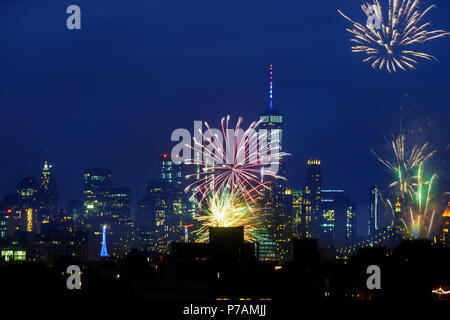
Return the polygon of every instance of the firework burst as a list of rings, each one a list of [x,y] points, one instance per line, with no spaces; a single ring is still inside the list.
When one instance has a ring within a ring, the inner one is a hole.
[[[435,150],[430,152],[428,142],[421,146],[415,145],[409,149],[405,143],[406,139],[403,134],[393,139],[391,143],[394,158],[392,161],[380,156],[372,150],[371,151],[383,165],[387,167],[394,175],[395,179],[389,186],[390,194],[382,200],[388,210],[392,215],[395,221],[399,221],[407,234],[417,238],[429,238],[433,223],[435,212],[431,207],[432,191],[437,175],[432,173],[431,178],[426,178],[424,174],[424,165],[435,154]]]
[[[244,200],[238,189],[230,189],[226,187],[218,191],[214,191],[201,206],[201,213],[195,217],[202,225],[196,232],[198,242],[206,242],[209,237],[209,228],[214,227],[244,227],[244,241],[253,242],[257,240],[257,231],[260,227],[260,219],[261,215],[254,209],[248,206]]]
[[[389,0],[389,6],[386,14],[384,14],[382,6],[378,0],[374,0],[372,4],[366,3],[361,6],[368,19],[375,19],[379,24],[378,26],[368,22],[366,26],[353,20],[339,10],[338,11],[341,15],[353,24],[353,29],[345,29],[354,36],[350,41],[357,44],[351,48],[352,52],[365,54],[368,56],[363,61],[371,64],[374,69],[386,70],[393,74],[399,69],[404,71],[409,70],[414,70],[418,63],[418,59],[437,60],[435,57],[427,53],[415,51],[411,47],[436,39],[450,35],[449,33],[443,30],[438,30],[428,31],[427,28],[431,27],[431,22],[425,22],[424,19],[428,12],[437,6],[432,5],[422,12],[419,7],[420,5],[420,0]]]
[[[239,116],[235,129],[230,129],[230,116],[221,120],[221,130],[213,129],[205,122],[206,132],[200,132],[202,141],[197,141],[194,137],[194,159],[190,159],[187,163],[197,165],[199,169],[197,173],[186,175],[187,179],[195,178],[196,180],[185,189],[186,192],[193,191],[194,197],[199,203],[218,190],[223,190],[224,188],[237,189],[248,206],[256,202],[256,197],[268,186],[261,180],[261,170],[266,177],[283,178],[273,171],[266,169],[265,165],[280,162],[281,158],[288,154],[280,151],[279,143],[274,132],[256,131],[260,122],[253,122],[247,130],[241,129],[242,118]]]

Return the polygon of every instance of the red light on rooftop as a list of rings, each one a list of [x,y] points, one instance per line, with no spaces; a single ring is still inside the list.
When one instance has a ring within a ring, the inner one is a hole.
[[[166,158],[167,158],[167,154],[164,154],[163,157]]]
[[[10,214],[14,211],[11,209],[7,209],[6,213],[7,212],[9,214]]]

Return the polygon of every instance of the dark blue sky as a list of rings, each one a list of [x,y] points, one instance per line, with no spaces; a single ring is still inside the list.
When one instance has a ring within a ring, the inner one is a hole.
[[[267,104],[267,66],[274,63],[274,104],[285,114],[285,147],[290,154],[288,179],[293,186],[302,188],[305,177],[305,160],[318,154],[323,161],[323,182],[325,188],[343,188],[358,205],[360,234],[366,233],[367,189],[369,185],[382,179],[386,173],[368,150],[383,145],[382,133],[398,132],[399,108],[402,103],[414,119],[432,118],[434,124],[430,137],[432,144],[445,156],[443,149],[449,139],[449,104],[450,38],[437,40],[421,48],[439,58],[439,63],[422,62],[416,72],[399,74],[395,77],[382,72],[375,72],[356,55],[350,52],[348,22],[337,14],[338,7],[356,19],[365,20],[358,1],[227,1],[205,0],[198,1],[136,0],[132,1],[100,0],[41,0],[5,0],[0,3],[0,104],[1,109],[0,144],[0,194],[11,192],[22,176],[38,176],[43,161],[46,157],[53,163],[59,185],[62,206],[68,199],[81,199],[81,173],[84,167],[101,166],[112,168],[114,184],[132,187],[134,202],[143,195],[146,181],[156,176],[157,155],[171,150],[170,133],[177,128],[192,129],[194,120],[205,120],[217,127],[220,117],[230,114],[235,120],[240,114],[249,125]],[[428,17],[436,28],[450,29],[450,2],[437,0],[438,8]],[[66,7],[71,4],[80,5],[82,12],[82,31],[69,31],[66,27]],[[406,91],[409,97],[406,102],[401,95]]]

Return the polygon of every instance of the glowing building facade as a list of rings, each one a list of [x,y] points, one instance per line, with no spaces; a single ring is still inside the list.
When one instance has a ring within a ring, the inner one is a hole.
[[[159,179],[149,182],[146,195],[143,199],[138,202],[137,223],[139,238],[141,246],[145,251],[160,254],[168,254],[171,242],[181,242],[185,241],[186,210],[186,201],[182,186],[182,176],[181,165],[175,165],[165,153],[159,159]]]
[[[267,182],[268,189],[260,203],[260,209],[266,213],[263,225],[264,230],[261,230],[262,236],[265,240],[259,244],[259,254],[261,259],[266,260],[273,260],[284,261],[292,256],[291,244],[293,233],[292,193],[287,188],[283,180],[279,179],[273,179],[269,180],[264,174],[264,167],[261,170],[261,181]],[[279,151],[283,150],[283,137],[284,121],[282,113],[273,106],[273,76],[272,65],[270,65],[269,76],[269,104],[259,116],[260,123],[257,130],[266,130],[268,139],[267,144],[273,145],[268,149],[272,149],[275,142],[279,145]],[[282,176],[286,176],[286,164],[284,159],[280,159],[278,175]]]
[[[127,253],[135,244],[135,240],[134,223],[131,216],[131,189],[124,187],[113,187],[111,190],[111,217],[107,220],[109,223],[109,236],[110,244],[109,249],[112,256],[118,257]]]
[[[169,203],[164,183],[160,182],[154,182],[149,184],[148,191],[148,196],[150,199],[150,213],[153,217],[155,222],[155,227],[153,233],[153,243],[154,247],[153,251],[161,254],[165,254],[169,252],[169,245],[170,241],[169,234]]]
[[[321,194],[321,206],[322,214],[320,228],[321,234],[320,238],[321,242],[326,244],[326,246],[334,246],[336,237],[336,214],[338,210],[337,206],[338,204],[338,199],[343,196],[343,190],[323,190]]]
[[[106,225],[103,225],[102,230],[102,236],[101,249],[100,256],[104,258],[109,256],[107,249],[106,234]]]
[[[441,218],[440,231],[440,243],[447,247],[450,247],[450,203],[449,201],[448,205]]]
[[[87,232],[88,242],[88,259],[94,261],[99,259],[100,246],[102,234],[101,230],[104,225],[110,223],[111,213],[111,200],[112,178],[112,172],[110,169],[100,168],[89,168],[84,170],[83,177],[83,205],[84,213],[81,224],[83,231]]]
[[[259,119],[260,123],[257,129],[260,130],[266,130],[268,139],[267,143],[272,146],[276,140],[279,146],[279,151],[283,150],[283,136],[284,122],[283,115],[278,109],[273,107],[273,76],[272,65],[270,65],[269,82],[269,106],[263,110],[263,112],[259,115]],[[285,177],[285,163],[282,158],[278,174]],[[264,180],[264,167],[261,171],[261,179]]]
[[[20,204],[17,196],[13,195],[5,195],[3,200],[0,204],[0,239],[9,237],[13,235],[16,231],[21,231],[21,221],[20,217],[21,211]]]
[[[9,221],[14,224],[15,231],[23,231],[35,233],[40,231],[40,225],[38,222],[38,210],[39,206],[38,201],[38,195],[39,187],[35,179],[30,177],[27,177],[22,179],[19,183],[16,188],[18,199],[18,207],[16,213],[12,217],[13,221]]]
[[[321,209],[321,162],[318,158],[307,160],[307,173],[306,180],[303,192],[303,201],[302,205],[303,209],[304,220],[302,233],[305,238],[320,238],[320,222],[322,214]]]
[[[85,169],[83,175],[83,191],[84,213],[83,222],[85,230],[96,229],[102,224],[102,218],[110,216],[111,210],[111,197],[110,197],[112,185],[112,173],[110,169],[96,168]]]
[[[304,217],[302,203],[303,205],[303,194],[302,190],[297,190],[293,189],[291,190],[292,194],[292,202],[293,218],[294,236],[297,238],[303,238],[305,237],[303,233],[304,229],[302,229],[302,225],[304,222]]]
[[[166,193],[168,210],[166,223],[168,230],[168,236],[169,242],[179,242],[183,241],[185,237],[184,232],[184,226],[188,224],[186,212],[187,210],[187,201],[186,201],[182,186],[183,177],[182,172],[182,166],[173,163],[165,153],[159,159],[160,180],[162,183]]]
[[[57,185],[56,181],[51,164],[46,161],[45,160],[41,175],[39,189],[38,197],[39,207],[39,213],[40,219],[44,219],[51,216],[55,215],[57,212],[58,200]]]
[[[320,231],[321,233],[319,242],[322,247],[332,250],[336,248],[340,248],[351,245],[356,239],[356,204],[345,195],[344,190],[321,190],[321,206],[322,214],[320,222]]]
[[[6,238],[8,235],[9,217],[9,216],[6,209],[0,209],[0,239]]]
[[[368,235],[370,236],[376,233],[379,228],[379,208],[381,204],[380,194],[378,188],[375,186],[373,186],[369,188],[369,197],[368,210],[369,214],[368,219]]]

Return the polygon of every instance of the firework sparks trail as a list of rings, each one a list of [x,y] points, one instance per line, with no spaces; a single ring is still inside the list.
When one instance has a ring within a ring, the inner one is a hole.
[[[414,145],[410,150],[405,143],[407,141],[404,134],[394,138],[391,144],[394,156],[392,161],[380,156],[372,150],[371,151],[383,165],[387,167],[395,176],[395,180],[389,185],[389,189],[394,190],[391,194],[391,199],[387,196],[381,198],[387,210],[391,213],[393,218],[399,220],[404,227],[407,233],[415,237],[429,238],[432,227],[435,214],[435,210],[430,210],[432,195],[432,189],[437,178],[437,174],[432,174],[428,180],[424,177],[423,170],[425,162],[432,158],[436,151],[429,151],[429,144],[425,142],[422,146]],[[401,217],[397,213],[396,208],[401,207]],[[393,201],[396,197],[398,201]]]
[[[261,181],[261,169],[264,175],[276,179],[283,178],[273,171],[266,169],[265,165],[274,163],[278,164],[282,158],[288,154],[280,151],[280,143],[276,138],[276,132],[267,133],[267,130],[256,131],[258,126],[261,122],[253,122],[247,130],[241,129],[242,118],[239,116],[235,129],[229,129],[230,116],[221,120],[221,130],[213,129],[205,122],[206,129],[204,133],[200,131],[202,141],[197,141],[194,137],[194,159],[190,159],[186,163],[198,165],[201,169],[198,173],[186,175],[187,180],[196,176],[197,179],[185,189],[186,193],[192,190],[199,203],[203,202],[211,193],[226,188],[237,188],[248,205],[254,204],[257,195],[261,194],[261,190],[268,188],[266,183]]]
[[[374,69],[384,70],[385,69],[391,73],[396,73],[398,69],[405,71],[415,69],[418,62],[418,58],[438,61],[435,57],[427,53],[415,51],[413,46],[422,44],[434,39],[441,38],[450,35],[449,33],[443,30],[438,30],[428,31],[427,28],[431,27],[431,22],[425,22],[424,18],[436,5],[432,5],[422,12],[420,9],[420,0],[389,0],[388,12],[385,14],[379,0],[374,0],[372,4],[366,3],[361,6],[368,19],[376,17],[379,22],[379,27],[369,23],[366,26],[351,19],[340,10],[337,11],[346,19],[352,23],[353,29],[345,29],[354,36],[350,41],[357,44],[351,47],[352,52],[357,53],[362,53],[369,56],[362,61],[371,64]]]
[[[394,154],[394,160],[392,161],[378,155],[375,151],[371,150],[371,151],[377,158],[384,165],[390,170],[396,173],[396,179],[388,187],[397,187],[400,193],[401,198],[405,198],[408,196],[413,199],[415,192],[414,181],[421,178],[420,172],[422,167],[425,162],[433,157],[436,151],[432,151],[428,152],[429,144],[427,143],[421,146],[414,145],[409,154],[405,148],[405,142],[406,138],[405,135],[400,135],[391,141],[392,150]],[[419,174],[414,176],[414,170],[419,167]]]
[[[226,187],[218,191],[214,191],[201,206],[202,212],[196,216],[196,220],[201,222],[202,226],[196,231],[198,242],[206,242],[209,237],[209,228],[214,227],[233,227],[244,226],[244,241],[253,242],[258,239],[258,235],[256,231],[261,228],[260,224],[262,215],[257,212],[254,208],[249,207],[245,201],[244,201],[239,189],[230,189]]]

